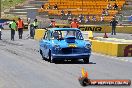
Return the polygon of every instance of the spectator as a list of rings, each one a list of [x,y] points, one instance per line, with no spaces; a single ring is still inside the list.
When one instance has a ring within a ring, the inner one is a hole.
[[[72,17],[70,16],[68,16],[68,22],[71,23],[72,19]]]
[[[67,16],[68,23],[69,21],[71,24],[72,19],[72,16],[71,11],[68,11]]]
[[[105,13],[105,9],[103,9],[102,14],[104,17]]]
[[[112,8],[111,4],[109,3],[108,2],[107,9],[107,10],[111,10]]]
[[[23,32],[24,24],[23,20],[20,19],[22,18],[18,18],[17,25],[18,31],[19,39],[22,39]]]
[[[77,19],[74,19],[72,23],[71,24],[71,28],[79,28],[79,23],[78,25]]]
[[[109,14],[107,9],[103,9],[102,14],[104,16],[108,16]]]
[[[123,18],[123,14],[120,14],[118,20],[120,23],[121,26],[122,24]]]
[[[111,35],[114,35],[112,34],[116,35],[116,30],[115,32],[116,26],[118,23],[114,17],[113,19],[110,23],[111,27],[112,25],[112,30]]]
[[[93,14],[92,21],[96,21],[96,16],[95,17]]]
[[[71,11],[68,11],[67,15],[66,13],[67,19],[70,18],[71,18],[72,14],[71,15]]]
[[[84,22],[84,17],[81,13],[81,15],[79,15],[79,21],[80,23]]]
[[[90,21],[90,16],[88,14],[86,17],[86,21],[84,22],[89,23]]]
[[[132,14],[128,19],[131,24],[132,22]]]
[[[106,8],[105,10],[105,15],[108,16],[109,14],[108,10]]]
[[[48,4],[48,8],[46,9],[52,9],[50,4]]]
[[[62,11],[61,9],[61,19],[64,19],[65,14],[63,9]]]
[[[58,9],[58,7],[56,3],[54,6],[54,9]]]
[[[122,21],[124,16],[122,15],[124,14],[120,14],[119,19],[119,21]]]
[[[101,16],[100,19],[101,22],[105,21],[104,20],[104,16]]]
[[[44,5],[41,5],[41,9],[45,9]]]
[[[118,10],[118,5],[115,3],[113,6],[114,10]]]

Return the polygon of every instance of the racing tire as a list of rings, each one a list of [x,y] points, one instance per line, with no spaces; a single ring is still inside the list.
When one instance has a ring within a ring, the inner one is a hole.
[[[51,50],[49,50],[49,61],[50,63],[54,63],[54,60],[51,53]]]
[[[45,60],[47,59],[43,56],[42,50],[40,50],[40,53],[44,61]]]
[[[89,58],[90,57],[86,58],[83,59],[84,63],[89,63]]]

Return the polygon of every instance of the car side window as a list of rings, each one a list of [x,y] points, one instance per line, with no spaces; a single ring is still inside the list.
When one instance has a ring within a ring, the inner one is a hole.
[[[47,39],[47,30],[44,35],[43,39]]]
[[[50,40],[51,34],[49,30],[47,32],[47,39]]]
[[[81,32],[80,31],[76,31],[76,39],[84,40],[83,39],[83,37]]]

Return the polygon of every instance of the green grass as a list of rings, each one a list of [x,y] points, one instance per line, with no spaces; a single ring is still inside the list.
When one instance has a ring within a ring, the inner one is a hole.
[[[1,0],[1,3],[2,11],[9,8],[16,6],[16,5],[24,2],[25,1],[27,0]]]

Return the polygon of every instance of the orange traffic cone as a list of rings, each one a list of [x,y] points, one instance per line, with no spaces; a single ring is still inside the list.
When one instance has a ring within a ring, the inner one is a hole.
[[[108,38],[106,31],[105,29],[105,33],[103,38]]]

